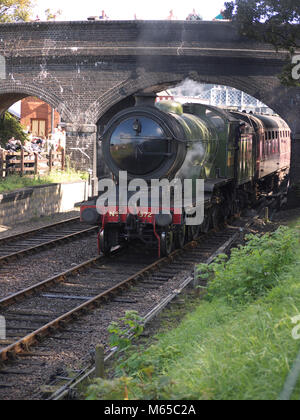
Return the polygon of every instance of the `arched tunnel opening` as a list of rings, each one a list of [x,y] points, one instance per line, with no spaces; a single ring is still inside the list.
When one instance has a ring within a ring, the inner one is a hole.
[[[50,146],[50,143],[53,142],[52,148],[54,151],[57,146],[54,142],[58,142],[58,131],[62,132],[61,125],[63,125],[63,120],[56,108],[37,96],[32,96],[27,93],[21,93],[12,92],[0,94],[0,137],[1,147],[5,148],[11,136],[23,143],[25,139],[29,141],[38,138],[42,139],[47,150]],[[62,143],[63,139],[61,137],[61,146],[66,147]]]
[[[139,95],[147,95],[151,94],[156,95],[156,105],[163,102],[173,101],[181,104],[190,103],[200,104],[217,107],[224,110],[234,112],[242,112],[246,115],[253,115],[257,114],[271,117],[278,115],[275,110],[263,102],[246,92],[238,89],[232,86],[208,83],[201,83],[188,78],[180,82],[174,82],[164,83],[148,87],[143,90],[138,92]],[[136,95],[134,94],[122,100],[110,108],[98,121],[97,164],[97,173],[99,178],[107,177],[111,176],[111,171],[106,164],[106,160],[101,145],[101,137],[112,118],[121,111],[134,106],[136,101]],[[271,136],[270,140],[276,142],[276,136],[279,136],[280,132],[289,135],[287,131],[283,130],[272,130],[266,136]]]
[[[112,178],[114,187],[108,194],[103,182],[99,182],[99,203],[104,203],[104,213],[115,198],[116,211],[110,210],[103,223],[103,234],[99,241],[101,250],[105,251],[125,239],[138,237],[144,242],[157,240],[161,255],[168,255],[173,245],[174,226],[179,226],[183,243],[185,238],[185,227],[190,225],[189,214],[182,200],[188,190],[186,181],[191,181],[188,195],[192,209],[200,209],[203,218],[197,216],[194,224],[196,233],[208,231],[212,227],[217,229],[219,225],[248,210],[260,212],[262,206],[278,209],[287,203],[288,181],[291,151],[291,130],[287,123],[271,107],[245,92],[229,86],[213,84],[202,84],[188,79],[181,82],[152,86],[142,89],[113,105],[98,121],[98,179]],[[203,189],[202,201],[195,193],[198,181],[202,181]],[[123,212],[125,186],[128,187],[125,213],[126,217],[122,219]],[[143,219],[144,215],[151,218],[151,226]],[[181,186],[178,195],[172,183]],[[97,215],[88,211],[86,220]],[[165,181],[169,182],[165,191],[161,184]],[[165,205],[164,198],[170,196],[169,205]],[[130,208],[136,209],[139,214],[131,214]],[[88,202],[90,207],[95,206],[96,200]],[[151,207],[153,197],[157,207]],[[117,223],[116,229],[111,228],[110,224]],[[177,212],[183,217],[176,219]],[[153,185],[160,185],[156,191]]]

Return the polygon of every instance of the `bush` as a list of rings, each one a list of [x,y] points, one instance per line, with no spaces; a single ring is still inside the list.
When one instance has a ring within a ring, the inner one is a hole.
[[[262,236],[248,235],[246,238],[248,244],[232,250],[230,259],[225,255],[220,255],[213,264],[209,266],[205,264],[200,264],[197,268],[200,277],[210,279],[206,298],[211,300],[215,297],[224,297],[229,303],[236,304],[241,304],[251,302],[264,294],[279,283],[281,274],[286,266],[295,260],[295,255],[294,250],[297,244],[298,239],[295,231],[286,227],[280,227],[276,232],[267,234]]]
[[[107,330],[110,334],[110,347],[118,347],[118,351],[122,352],[127,350],[131,345],[133,339],[138,337],[142,334],[144,329],[143,320],[136,311],[126,311],[125,316],[120,318],[119,322],[112,321]]]
[[[10,138],[15,137],[18,141],[19,139],[22,143],[26,140],[28,140],[27,134],[24,131],[24,127],[8,112],[6,112],[3,119],[2,117],[0,120],[0,138],[1,146],[4,148]]]

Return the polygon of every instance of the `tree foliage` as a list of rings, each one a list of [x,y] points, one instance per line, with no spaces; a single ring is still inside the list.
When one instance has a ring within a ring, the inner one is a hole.
[[[58,9],[60,10],[54,11],[49,8],[45,10],[45,14],[46,14],[47,21],[55,21],[57,17],[61,15],[62,14],[62,10]]]
[[[300,46],[300,4],[299,0],[237,0],[225,3],[226,7],[226,17],[231,19],[237,22],[243,34],[259,40],[271,43],[278,49],[294,49]]]
[[[24,141],[28,139],[26,134],[24,131],[24,127],[8,112],[6,112],[4,116],[1,117],[0,124],[0,144],[3,148],[4,147],[10,138],[14,137],[18,140],[19,140],[23,143]]]
[[[291,50],[300,47],[300,0],[236,0],[230,2],[226,2],[226,17],[238,23],[239,27],[243,34],[262,41],[269,42],[274,45],[277,49],[281,48]]]
[[[225,18],[230,19],[238,25],[241,34],[261,42],[266,42],[272,44],[276,50],[284,50],[288,51],[291,57],[295,54],[297,48],[300,48],[300,0],[235,0],[226,3]],[[284,84],[293,85],[299,85],[299,83],[292,79],[291,74],[292,65],[290,64],[284,69],[280,79]]]
[[[31,13],[33,8],[33,4],[31,0],[0,0],[0,23],[29,21]]]

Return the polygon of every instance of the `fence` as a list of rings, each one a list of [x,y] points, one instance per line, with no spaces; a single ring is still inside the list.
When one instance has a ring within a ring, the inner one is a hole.
[[[28,153],[23,150],[19,152],[14,152],[0,151],[0,179],[12,174],[17,174],[22,177],[26,174],[42,175],[50,172],[53,170],[65,170],[65,151],[58,153],[52,151],[39,153]]]

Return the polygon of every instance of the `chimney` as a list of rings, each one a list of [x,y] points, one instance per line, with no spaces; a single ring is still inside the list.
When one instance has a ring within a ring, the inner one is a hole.
[[[150,106],[155,107],[156,95],[155,93],[146,93],[140,92],[142,93],[137,93],[135,96],[135,106]]]

